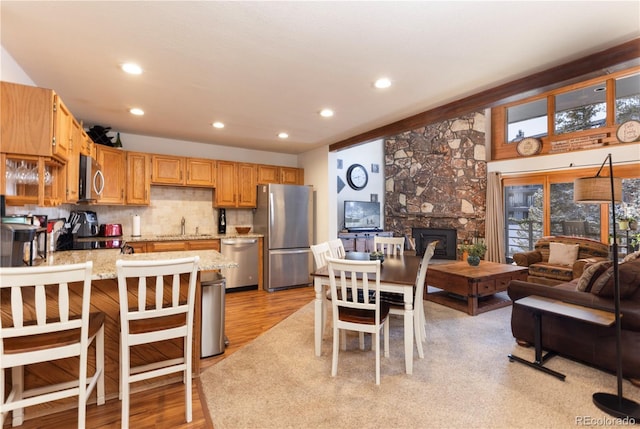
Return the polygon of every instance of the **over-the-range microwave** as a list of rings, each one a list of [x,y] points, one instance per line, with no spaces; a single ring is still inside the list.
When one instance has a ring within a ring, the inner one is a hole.
[[[79,198],[78,202],[96,202],[103,190],[105,185],[104,175],[101,170],[101,166],[92,157],[80,154],[79,165]]]

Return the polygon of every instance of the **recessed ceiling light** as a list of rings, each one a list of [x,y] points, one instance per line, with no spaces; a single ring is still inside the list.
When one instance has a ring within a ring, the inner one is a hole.
[[[212,123],[212,126],[215,128],[221,129],[225,127],[224,123],[217,121]]]
[[[132,74],[138,75],[142,73],[142,69],[139,65],[132,63],[123,63],[121,67],[123,71],[127,73]]]
[[[391,86],[391,82],[388,78],[384,77],[386,78],[381,78],[376,80],[374,84],[375,87],[379,89],[382,89],[387,88]]]
[[[599,92],[606,91],[606,88],[604,87],[596,87],[595,89],[594,87],[594,92]]]
[[[288,138],[289,137],[288,133],[284,132],[280,132],[278,135],[279,138],[284,139]]]
[[[142,109],[138,108],[132,108],[129,110],[131,114],[138,116],[140,116],[144,115],[144,111]]]
[[[320,115],[323,117],[327,117],[325,118],[331,117],[334,115],[334,111],[330,109],[326,108],[320,111]]]

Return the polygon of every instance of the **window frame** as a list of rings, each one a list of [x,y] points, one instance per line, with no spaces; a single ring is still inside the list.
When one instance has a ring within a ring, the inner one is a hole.
[[[617,128],[619,124],[615,123],[616,113],[616,80],[625,77],[640,73],[640,66],[632,68],[568,85],[492,108],[491,113],[491,133],[492,137],[491,160],[500,160],[518,158],[515,141],[508,141],[508,108],[544,99],[547,101],[547,135],[539,138],[542,142],[542,149],[538,155],[553,153],[565,153],[559,151],[551,152],[553,142],[563,141],[588,137],[602,134],[607,135],[597,141],[603,145],[612,144],[634,144],[632,143],[619,143],[616,137]],[[555,96],[603,83],[606,87],[606,125],[601,127],[559,134],[555,135]],[[593,149],[593,147],[584,147],[571,150],[586,150]]]
[[[578,168],[558,171],[505,175],[502,180],[502,190],[503,200],[505,197],[505,188],[509,186],[536,185],[542,185],[543,191],[543,207],[542,232],[543,236],[547,236],[551,235],[551,184],[572,182],[577,178],[595,176],[600,167],[589,167],[587,168]],[[613,165],[614,177],[625,179],[636,179],[640,178],[640,163]],[[609,204],[600,204],[600,241],[608,244],[610,223],[609,215],[610,211]],[[608,169],[604,169],[601,175],[608,176]]]

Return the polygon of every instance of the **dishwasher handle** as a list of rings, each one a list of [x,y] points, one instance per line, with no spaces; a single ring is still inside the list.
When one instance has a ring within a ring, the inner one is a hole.
[[[250,244],[254,244],[258,242],[258,238],[231,238],[227,239],[223,239],[221,240],[221,244],[225,245],[229,245]]]

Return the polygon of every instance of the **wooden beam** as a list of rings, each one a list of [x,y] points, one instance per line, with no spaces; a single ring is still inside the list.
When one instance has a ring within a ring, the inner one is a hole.
[[[420,113],[390,124],[365,132],[330,145],[330,151],[336,151],[367,142],[383,137],[397,134],[441,121],[457,117],[474,111],[492,107],[509,102],[521,97],[528,97],[549,90],[549,87],[569,80],[588,75],[594,77],[610,73],[607,69],[640,58],[640,37],[622,44],[552,68],[498,86]]]

